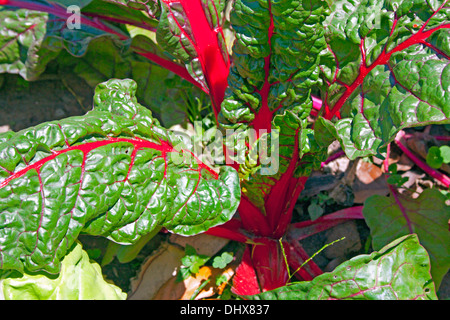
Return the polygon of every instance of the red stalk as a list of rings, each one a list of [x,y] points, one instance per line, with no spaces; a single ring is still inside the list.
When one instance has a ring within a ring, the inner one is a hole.
[[[450,141],[450,136],[433,136],[433,138],[439,141]]]
[[[167,153],[174,152],[175,150],[168,142],[163,141],[159,144],[136,138],[135,139],[123,138],[108,138],[108,139],[71,146],[65,149],[53,152],[52,154],[12,174],[0,183],[0,188],[2,188],[8,184],[12,180],[21,177],[29,171],[34,169],[39,172],[42,166],[49,161],[64,153],[74,150],[79,150],[85,155],[91,151],[102,146],[115,143],[126,142],[132,144],[135,150],[146,148],[149,148],[161,151],[162,157],[166,157]],[[195,157],[199,166],[198,170],[206,169],[214,178],[218,179],[218,174],[199,160],[191,152],[191,155]],[[136,154],[133,150],[132,156]]]
[[[279,215],[272,214],[268,216],[273,219],[271,220],[273,233],[273,238],[280,238],[285,234],[292,219],[292,214],[297,200],[303,190],[308,177],[303,177],[297,178],[291,177],[288,183],[289,187],[282,204],[279,205],[281,210],[276,213]]]
[[[168,4],[175,2],[181,3],[191,26],[194,37],[193,41],[208,85],[214,111],[217,116],[220,111],[220,106],[223,100],[228,83],[227,81],[230,63],[228,59],[224,59],[220,47],[218,40],[218,35],[223,36],[223,32],[221,26],[215,29],[211,27],[207,20],[202,4],[201,0],[163,0]]]
[[[250,238],[242,233],[241,229],[242,225],[241,221],[236,219],[232,219],[225,223],[225,224],[208,229],[205,233],[211,235],[232,240],[243,243],[247,243],[250,239]]]
[[[286,231],[278,227],[283,210],[284,211],[287,204],[293,197],[296,193],[298,180],[292,177],[298,161],[299,144],[298,139],[299,129],[296,130],[295,137],[295,143],[292,158],[286,171],[273,187],[269,195],[266,200],[265,208],[268,216],[268,223],[273,233],[278,230],[276,237],[280,237]],[[290,216],[286,218],[290,221]],[[287,224],[283,223],[283,227]]]
[[[262,291],[268,291],[285,285],[290,277],[284,259],[279,242],[276,240],[268,238],[256,238],[252,241],[256,242],[252,246],[252,252],[251,256],[258,278],[260,286]]]
[[[261,96],[261,107],[255,117],[251,124],[255,128],[257,132],[257,138],[259,138],[259,129],[264,129],[268,132],[272,131],[271,130],[271,125],[274,111],[270,111],[268,104],[268,97],[271,85],[268,80],[270,70],[271,50],[269,55],[264,58],[264,62],[265,80],[261,90],[256,90]],[[268,30],[268,46],[271,47],[271,40],[273,33],[274,27],[274,23],[272,14],[271,9],[271,1],[268,1],[269,10],[270,16],[270,24]]]
[[[21,8],[37,11],[50,13],[61,18],[65,19],[69,18],[72,14],[67,12],[65,8],[53,2],[50,6],[38,3],[34,3],[25,1],[17,0],[6,0],[6,5]],[[127,40],[129,36],[127,36],[115,29],[111,28],[97,20],[91,20],[81,15],[80,18],[80,22],[85,25],[101,30],[105,32],[113,34],[117,36],[122,40]]]
[[[363,49],[363,45],[364,41],[361,42],[361,62],[359,74],[351,85],[345,85],[346,89],[335,105],[330,110],[328,105],[325,106],[324,118],[331,120],[337,114],[346,101],[356,89],[358,87],[363,83],[364,79],[376,66],[388,64],[390,57],[395,53],[403,50],[415,44],[422,43],[436,31],[443,28],[450,28],[450,24],[441,25],[427,31],[424,31],[424,27],[428,24],[426,22],[423,27],[419,31],[387,53],[385,48],[377,59],[369,66],[366,66],[365,57],[365,53]],[[397,20],[395,19],[391,32],[395,29]],[[439,8],[436,12],[440,10]]]
[[[407,146],[403,144],[402,139],[405,135],[404,131],[400,131],[397,135],[394,141],[399,148],[418,166],[428,174],[444,185],[448,189],[450,185],[450,178],[444,174],[434,169],[412,152]]]
[[[244,196],[242,196],[238,209],[239,215],[241,219],[244,228],[249,231],[256,235],[261,236],[271,236],[272,230],[269,225],[264,214],[250,201]]]
[[[364,219],[362,212],[363,206],[354,206],[356,207],[347,208],[334,212],[334,213],[323,216],[313,221],[306,221],[302,222],[294,223],[289,226],[288,235],[290,239],[302,240],[308,237],[333,227],[346,221],[356,219]]]
[[[413,233],[412,223],[403,205],[400,201],[398,192],[394,185],[388,184],[389,189],[391,193],[391,194],[398,205],[407,224],[410,233]],[[383,163],[384,169],[386,173],[386,176],[385,174],[386,180],[389,176],[389,167],[390,149],[390,145],[389,143],[387,147],[386,158]]]
[[[233,282],[232,293],[243,296],[248,295],[252,295],[257,294],[261,292],[258,281],[254,266],[251,257],[251,250],[249,246],[247,246],[244,252],[240,265],[236,269],[235,274],[233,278]]]
[[[325,161],[321,163],[321,168],[322,168],[329,163],[341,157],[345,156],[345,151],[341,150],[342,151],[339,151],[329,157]]]
[[[319,113],[321,109],[322,105],[323,104],[321,99],[317,97],[313,96],[310,97],[312,97],[313,107],[312,105],[311,115],[314,116],[318,116]]]

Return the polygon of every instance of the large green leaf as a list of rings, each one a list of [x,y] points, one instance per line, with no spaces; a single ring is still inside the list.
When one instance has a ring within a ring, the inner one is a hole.
[[[19,74],[25,79],[30,80],[34,80],[44,71],[47,64],[60,53],[58,49],[52,50],[45,47],[44,42],[44,37],[47,31],[48,13],[36,12],[23,9],[12,11],[0,7],[0,73],[10,73]]]
[[[361,255],[353,258],[336,267],[334,271],[318,276],[311,281],[294,283],[283,287],[245,298],[258,300],[262,299],[267,300],[337,300],[420,300],[437,299],[435,287],[430,274],[430,262],[426,251],[419,243],[416,235],[407,235],[396,240],[387,245],[380,250],[369,255]]]
[[[450,5],[449,1],[410,1],[341,0],[333,2],[332,13],[325,23],[328,48],[321,56],[321,66],[322,74],[327,85],[323,89],[324,112],[316,127],[321,135],[329,134],[340,141],[350,159],[381,153],[383,147],[395,137],[396,133],[403,128],[430,124],[449,123],[450,113],[450,67],[449,63],[450,49]],[[333,125],[330,121],[335,115],[341,118]]]
[[[65,1],[61,1],[62,5],[55,3],[50,4],[45,1],[37,0],[36,1],[20,3],[26,8],[20,9],[8,7],[0,7],[0,72],[17,73],[27,80],[35,80],[44,72],[47,65],[56,58],[63,48],[75,56],[79,57],[85,54],[91,41],[99,38],[106,37],[114,41],[121,46],[129,45],[128,36],[124,32],[105,22],[88,19],[84,16],[80,18],[80,28],[67,27],[71,15],[65,6]],[[78,6],[85,5],[81,1]]]
[[[77,243],[64,258],[61,263],[61,273],[56,277],[50,277],[42,273],[18,274],[18,272],[13,272],[9,274],[5,273],[2,280],[0,277],[0,299],[11,300],[118,300],[125,300],[127,296],[120,288],[104,280],[100,266],[96,262],[91,262],[88,255],[82,248],[81,244]]]
[[[131,243],[137,241],[140,236],[162,227],[179,234],[190,235],[202,232],[216,225],[224,223],[232,217],[239,203],[240,195],[239,179],[236,171],[229,167],[221,167],[219,174],[202,163],[189,151],[181,148],[182,142],[169,131],[159,126],[149,110],[138,104],[135,97],[136,83],[131,80],[111,80],[97,87],[94,102],[94,109],[85,115],[47,123],[15,133],[7,133],[0,136],[0,268],[7,269],[45,270],[58,273],[60,260],[71,246],[80,232],[106,236],[119,243]]]
[[[88,0],[89,3],[85,6],[83,6],[83,13],[89,16],[93,15],[107,20],[110,19],[114,21],[119,21],[123,23],[133,24],[145,29],[151,29],[157,26],[157,19],[159,18],[160,10],[158,0],[118,0]],[[66,3],[66,6],[73,4],[73,1],[59,0],[55,2]]]
[[[442,279],[448,271],[450,267],[450,235],[448,223],[450,219],[450,206],[446,205],[446,198],[442,193],[435,189],[426,189],[416,200],[401,194],[396,194],[389,197],[374,195],[366,200],[363,211],[364,217],[371,231],[373,248],[377,250],[381,248],[398,237],[413,233],[417,234],[421,243],[429,253],[431,262],[431,274],[438,289]]]

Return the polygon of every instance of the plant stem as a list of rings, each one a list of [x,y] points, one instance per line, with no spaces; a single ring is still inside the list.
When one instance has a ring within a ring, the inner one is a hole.
[[[345,152],[342,150],[341,150],[330,156],[328,159],[321,163],[321,168],[322,168],[329,163],[345,155]]]
[[[433,138],[439,141],[450,141],[450,136],[432,136]]]
[[[312,106],[311,115],[316,116],[318,115],[321,109],[322,105],[322,100],[320,98],[313,96],[311,96],[313,104]]]
[[[203,281],[200,286],[196,289],[190,298],[190,300],[195,300],[195,299],[203,288],[210,282],[210,279],[206,279],[208,280]]]
[[[388,183],[388,187],[395,201],[399,207],[402,214],[407,224],[410,233],[413,233],[412,224],[410,219],[403,205],[400,201],[398,191],[394,185]],[[386,182],[389,177],[389,163],[390,149],[390,145],[389,143],[387,147],[386,158],[383,163],[385,172],[386,172]]]
[[[356,206],[354,207],[346,208],[327,215],[321,217],[313,221],[307,221],[295,223],[291,224],[288,231],[288,236],[299,241],[313,235],[328,229],[349,220],[358,219],[364,219],[362,212],[364,206]]]
[[[6,5],[25,9],[32,10],[49,13],[61,18],[66,19],[70,17],[71,13],[66,12],[66,9],[57,3],[53,3],[50,5],[19,0],[8,0]],[[91,20],[82,15],[80,17],[80,22],[85,25],[101,30],[105,32],[113,34],[117,36],[122,40],[126,40],[130,38],[118,29],[114,29],[104,24],[97,19]]]
[[[416,155],[411,151],[410,152],[409,148],[401,141],[405,134],[404,131],[400,131],[397,135],[394,141],[399,148],[418,166],[428,174],[435,179],[441,183],[448,189],[450,186],[450,178],[447,176],[429,166],[427,163],[422,160]],[[385,168],[386,170],[386,165]]]
[[[238,219],[233,219],[222,225],[210,228],[204,233],[214,236],[224,238],[235,241],[243,243],[248,243],[249,238],[240,231],[241,223]]]
[[[305,281],[309,281],[319,275],[323,274],[323,272],[317,265],[314,261],[312,261],[308,254],[297,240],[291,239],[286,242],[286,246],[288,247],[287,256],[289,266],[296,270],[293,274],[297,273],[296,276],[298,278]]]

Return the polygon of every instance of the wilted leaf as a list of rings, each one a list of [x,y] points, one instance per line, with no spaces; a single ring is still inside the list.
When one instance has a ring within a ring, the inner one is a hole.
[[[227,222],[236,211],[240,196],[238,173],[230,167],[221,167],[219,174],[199,161],[190,151],[180,148],[180,141],[158,123],[152,116],[150,111],[136,102],[136,85],[135,81],[114,79],[97,86],[93,109],[87,115],[46,123],[15,133],[8,133],[0,136],[0,242],[0,268],[21,270],[25,267],[31,271],[44,270],[55,273],[59,271],[59,262],[81,231],[93,235],[102,235],[120,243],[134,243],[143,235],[163,227],[175,233],[186,235],[198,234],[213,226]]]
[[[156,300],[189,300],[193,298],[197,300],[211,297],[214,295],[221,295],[228,282],[234,274],[234,268],[228,268],[224,270],[219,268],[214,268],[207,266],[202,266],[197,274],[191,276],[181,282],[178,282],[173,278],[166,282],[159,290],[154,298]],[[217,286],[216,279],[225,276],[226,281]],[[199,290],[200,286],[206,281],[208,281],[204,287]]]
[[[182,266],[182,259],[187,255],[183,247],[190,246],[194,249],[196,253],[205,256],[213,256],[225,246],[229,241],[228,240],[204,234],[200,234],[195,236],[185,237],[177,235],[171,235],[169,243],[165,243],[145,261],[141,268],[139,273],[131,282],[131,291],[129,295],[129,299],[134,300],[148,300],[161,298],[180,299],[188,286],[184,285],[185,281],[189,283],[197,281],[195,276],[188,277],[182,281],[177,281],[177,274]]]

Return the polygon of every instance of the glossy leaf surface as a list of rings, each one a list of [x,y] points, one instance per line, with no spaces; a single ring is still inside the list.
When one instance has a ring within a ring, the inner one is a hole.
[[[24,266],[30,270],[44,269],[50,272],[59,272],[59,262],[80,232],[106,236],[117,242],[133,243],[142,235],[162,226],[176,233],[190,235],[202,232],[213,226],[224,223],[232,217],[239,203],[240,192],[238,175],[234,169],[225,166],[217,173],[202,163],[189,151],[180,148],[181,143],[173,134],[159,126],[149,110],[138,104],[135,97],[136,83],[130,80],[111,80],[98,86],[94,100],[95,108],[84,116],[68,118],[57,122],[46,123],[15,133],[9,132],[0,136],[0,268],[21,270]]]
[[[369,255],[362,255],[355,257],[340,265],[332,272],[323,274],[308,282],[300,282],[252,296],[247,297],[252,299],[306,300],[413,300],[417,299],[422,300],[437,299],[434,285],[430,273],[430,264],[427,252],[419,243],[416,235],[408,235],[394,241],[380,250]]]
[[[325,36],[328,46],[328,51],[321,56],[321,68],[326,84],[323,91],[324,108],[323,117],[328,120],[320,119],[316,127],[323,137],[327,132],[340,141],[348,156],[352,159],[382,152],[381,148],[391,141],[400,130],[404,128],[432,124],[448,123],[450,116],[449,64],[450,44],[448,40],[450,33],[450,4],[446,1],[353,1],[334,1],[331,14],[325,22],[327,32]],[[329,120],[337,116],[341,119],[333,124]]]

